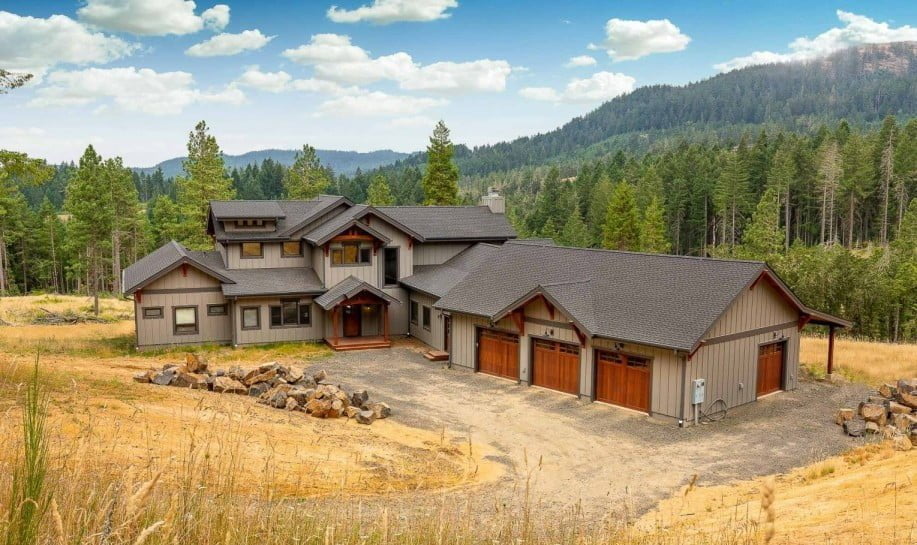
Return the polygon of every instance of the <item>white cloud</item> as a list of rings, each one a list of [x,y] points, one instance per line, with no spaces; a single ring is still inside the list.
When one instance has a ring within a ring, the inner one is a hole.
[[[415,116],[410,116],[391,119],[387,124],[388,127],[395,128],[413,128],[420,127],[431,128],[435,126],[436,120],[427,116],[419,115]]]
[[[587,55],[582,55],[580,56],[571,57],[568,62],[565,66],[569,68],[577,67],[592,66],[598,64],[595,58],[591,56]]]
[[[48,85],[37,90],[37,95],[28,105],[36,107],[59,106],[80,106],[98,103],[104,109],[108,104],[107,99],[123,110],[158,115],[177,114],[190,104],[205,103],[239,104],[245,101],[244,93],[236,87],[229,87],[217,92],[205,92],[195,88],[192,74],[185,72],[158,72],[145,68],[128,67],[107,69],[93,68],[75,71],[59,71],[51,73],[47,79]]]
[[[635,87],[636,80],[632,77],[624,74],[607,72],[598,72],[586,79],[572,79],[562,92],[548,87],[529,87],[519,90],[519,95],[532,100],[572,103],[594,103],[603,102],[632,91]]]
[[[251,66],[238,78],[232,83],[236,86],[246,87],[274,93],[293,91],[334,95],[358,94],[363,91],[355,87],[343,87],[336,83],[329,81],[311,78],[305,79],[293,79],[291,75],[285,71],[271,72],[262,72],[258,66]]]
[[[367,84],[382,80],[396,81],[402,89],[431,91],[447,93],[478,92],[499,92],[505,89],[506,79],[513,70],[507,61],[486,59],[464,62],[438,62],[423,66],[415,62],[408,53],[400,52],[373,58],[366,50],[351,43],[350,36],[333,34],[314,34],[309,43],[283,52],[283,56],[300,64],[312,66],[317,78],[347,84]]]
[[[87,0],[86,5],[76,10],[79,18],[93,25],[111,30],[127,32],[139,35],[158,36],[171,34],[180,35],[198,32],[205,27],[218,31],[223,29],[229,22],[229,7],[224,4],[218,4],[198,15],[194,11],[197,5],[191,0]]]
[[[200,43],[191,46],[184,52],[190,56],[201,57],[224,56],[230,56],[238,54],[244,51],[261,49],[276,36],[265,36],[258,29],[254,29],[235,34],[229,33],[222,33]]]
[[[90,31],[83,25],[63,15],[53,15],[48,18],[38,18],[18,15],[0,10],[0,67],[8,70],[30,72],[40,78],[48,68],[58,64],[103,64],[129,55],[138,47],[115,37]]]
[[[680,51],[685,49],[692,38],[682,33],[679,28],[667,19],[642,21],[613,18],[606,22],[606,40],[599,46],[592,44],[588,45],[590,49],[604,48],[608,55],[616,61],[635,60],[654,53],[663,53]]]
[[[335,23],[355,23],[364,21],[382,25],[397,22],[425,22],[448,18],[451,14],[445,11],[449,9],[457,7],[459,3],[455,0],[373,0],[372,4],[364,5],[352,10],[343,9],[332,5],[327,12],[327,17]]]
[[[832,28],[818,35],[814,38],[800,37],[789,44],[790,53],[779,53],[768,51],[756,51],[746,56],[737,57],[725,62],[714,65],[715,69],[724,72],[759,64],[779,63],[797,61],[806,61],[825,56],[848,47],[860,44],[870,44],[917,40],[917,28],[907,25],[894,28],[884,22],[878,22],[868,17],[837,9],[837,18],[846,25],[840,28]]]
[[[425,97],[420,97],[401,95],[392,95],[378,91],[369,92],[365,91],[358,94],[341,96],[326,101],[319,106],[319,114],[343,117],[382,117],[401,116],[415,114],[423,110],[447,104],[447,100]]]

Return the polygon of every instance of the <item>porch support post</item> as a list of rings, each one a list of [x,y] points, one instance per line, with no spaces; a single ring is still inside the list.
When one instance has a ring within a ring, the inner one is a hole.
[[[828,351],[827,368],[827,375],[830,377],[833,373],[834,354],[835,334],[835,326],[830,324],[829,329]]]
[[[382,305],[383,307],[383,335],[386,342],[390,341],[389,340],[389,330],[390,326],[389,321],[389,305],[386,303]]]
[[[332,333],[331,337],[334,344],[338,344],[337,343],[339,339],[338,332],[338,321],[339,306],[335,306],[332,310]]]

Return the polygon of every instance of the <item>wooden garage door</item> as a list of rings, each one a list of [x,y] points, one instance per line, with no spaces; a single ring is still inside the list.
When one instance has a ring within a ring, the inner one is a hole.
[[[782,388],[784,365],[784,342],[778,342],[759,347],[756,396],[761,396],[781,390]]]
[[[501,377],[519,380],[519,335],[494,330],[481,328],[478,332],[478,371],[484,373],[495,375]]]
[[[596,400],[623,406],[637,410],[649,412],[650,408],[650,359],[608,351],[596,351],[596,366],[595,390]]]
[[[532,339],[533,344],[532,351],[532,384],[576,395],[579,391],[580,349],[577,345],[539,339]]]

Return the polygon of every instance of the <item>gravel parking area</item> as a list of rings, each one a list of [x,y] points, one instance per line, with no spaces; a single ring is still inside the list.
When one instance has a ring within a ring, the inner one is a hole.
[[[730,411],[723,421],[682,429],[673,422],[652,418],[638,413],[538,388],[531,388],[460,368],[446,369],[441,363],[426,361],[407,341],[390,350],[339,353],[313,367],[327,369],[332,377],[349,388],[369,388],[372,397],[390,403],[394,419],[408,425],[437,430],[444,428],[469,438],[473,444],[490,444],[499,454],[493,457],[508,469],[502,481],[474,491],[475,502],[487,509],[517,500],[526,480],[545,507],[566,508],[579,501],[585,513],[598,516],[625,507],[633,513],[642,512],[669,496],[697,474],[699,485],[712,485],[784,471],[839,453],[859,443],[845,436],[833,422],[835,409],[863,399],[865,386],[801,381],[799,389],[774,395]]]

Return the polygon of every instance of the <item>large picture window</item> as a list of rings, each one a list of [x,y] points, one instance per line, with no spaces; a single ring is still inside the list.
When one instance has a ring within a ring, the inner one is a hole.
[[[242,307],[241,312],[241,318],[242,322],[241,327],[244,330],[253,330],[260,329],[260,307]]]
[[[302,256],[302,246],[301,241],[287,241],[282,244],[282,257],[298,257]]]
[[[198,310],[197,306],[181,306],[179,307],[173,307],[173,326],[174,334],[179,335],[190,335],[198,333]]]
[[[263,257],[263,250],[261,242],[243,242],[241,245],[241,257],[244,259],[254,259]]]
[[[384,285],[389,286],[397,285],[399,274],[398,268],[399,254],[399,248],[383,248],[384,266],[384,278],[383,276]]]
[[[286,301],[281,301],[281,305],[270,306],[270,323],[271,327],[288,327],[307,326],[311,325],[311,303],[300,303],[295,300],[290,300]]]
[[[372,250],[371,246],[363,246],[359,243],[355,242],[345,242],[339,247],[335,247],[331,249],[331,261],[332,265],[342,266],[363,265],[367,265],[371,264]]]

